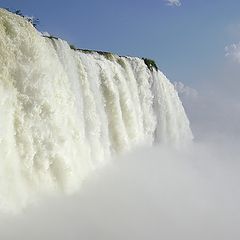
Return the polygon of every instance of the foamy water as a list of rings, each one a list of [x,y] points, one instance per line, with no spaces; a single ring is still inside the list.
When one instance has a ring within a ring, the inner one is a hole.
[[[69,193],[77,190],[84,179],[98,166],[102,164],[115,155],[123,153],[139,145],[150,145],[157,143],[172,145],[178,147],[192,140],[192,135],[184,109],[173,86],[161,71],[154,70],[150,71],[142,59],[131,57],[121,57],[111,54],[107,56],[93,52],[74,51],[66,41],[43,37],[32,25],[19,16],[10,13],[4,10],[0,10],[0,204],[2,209],[14,208],[18,206],[24,206],[29,200],[29,196],[39,192],[48,192],[59,190]]]

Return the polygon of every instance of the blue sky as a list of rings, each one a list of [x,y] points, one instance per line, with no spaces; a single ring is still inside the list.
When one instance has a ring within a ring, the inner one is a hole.
[[[53,35],[58,36],[81,48],[93,49],[109,51],[123,55],[142,56],[151,58],[156,60],[162,71],[173,81],[180,81],[193,86],[200,82],[217,75],[218,70],[224,68],[226,59],[224,47],[240,40],[240,0],[181,0],[181,6],[167,4],[168,1],[177,2],[178,0],[85,0],[70,0],[66,1],[48,0],[35,1],[25,0],[6,0],[1,2],[0,7],[7,7],[17,9],[21,9],[23,13],[30,16],[34,16],[40,19],[39,30],[48,32]]]

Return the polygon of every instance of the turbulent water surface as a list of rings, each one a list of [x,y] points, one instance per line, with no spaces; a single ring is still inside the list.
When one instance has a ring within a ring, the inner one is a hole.
[[[84,178],[94,169],[112,156],[126,151],[137,145],[159,143],[178,146],[191,140],[192,136],[188,120],[185,114],[183,107],[173,86],[159,70],[149,70],[143,60],[135,57],[121,57],[111,54],[101,54],[93,52],[76,51],[70,48],[68,43],[62,40],[44,37],[29,23],[19,16],[10,13],[4,10],[0,10],[0,203],[2,208],[10,208],[16,205],[23,205],[27,202],[29,195],[38,192],[60,189],[66,192],[71,192],[76,190]]]

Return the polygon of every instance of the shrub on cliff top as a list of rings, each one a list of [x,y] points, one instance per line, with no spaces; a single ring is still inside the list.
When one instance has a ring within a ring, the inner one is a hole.
[[[145,64],[146,64],[149,69],[149,70],[153,71],[153,69],[158,70],[157,64],[156,64],[154,60],[146,58],[141,58],[143,59]]]

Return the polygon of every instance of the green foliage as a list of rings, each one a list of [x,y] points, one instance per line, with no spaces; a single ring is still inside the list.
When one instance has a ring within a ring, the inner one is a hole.
[[[70,48],[75,51],[80,51],[84,53],[89,54],[97,53],[103,56],[107,59],[111,61],[115,61],[124,68],[126,67],[124,61],[121,56],[115,55],[113,53],[104,51],[91,50],[87,49],[81,49],[76,47],[72,44],[69,44]],[[142,58],[150,71],[153,71],[153,69],[158,70],[158,67],[154,60],[146,58]],[[46,37],[50,39],[54,39],[58,40],[58,38],[54,36],[44,36],[42,37]]]
[[[122,57],[118,57],[117,59],[117,63],[123,67],[124,69],[126,65],[125,64],[124,59],[123,61]]]
[[[143,59],[145,64],[146,64],[150,71],[153,71],[153,69],[158,70],[157,64],[156,64],[154,60],[146,58],[141,58]]]
[[[49,36],[42,36],[50,39],[53,39],[58,40],[59,38],[51,35]]]
[[[70,48],[74,50],[78,50],[77,49],[73,44],[69,44]]]
[[[113,54],[109,52],[101,51],[94,50],[84,49],[80,49],[75,47],[74,45],[70,44],[69,43],[70,48],[74,50],[81,51],[88,54],[97,53],[104,56],[105,58],[109,60],[113,60],[114,58],[113,59]]]
[[[69,44],[70,48],[75,51],[79,51],[83,52],[87,54],[91,54],[97,51],[85,49],[81,49],[76,47],[72,44]]]
[[[109,60],[113,60],[114,58],[112,53],[103,51],[95,51],[99,54],[102,55],[107,59]]]
[[[95,52],[94,50],[82,49],[76,49],[83,52],[87,54],[91,54]]]

